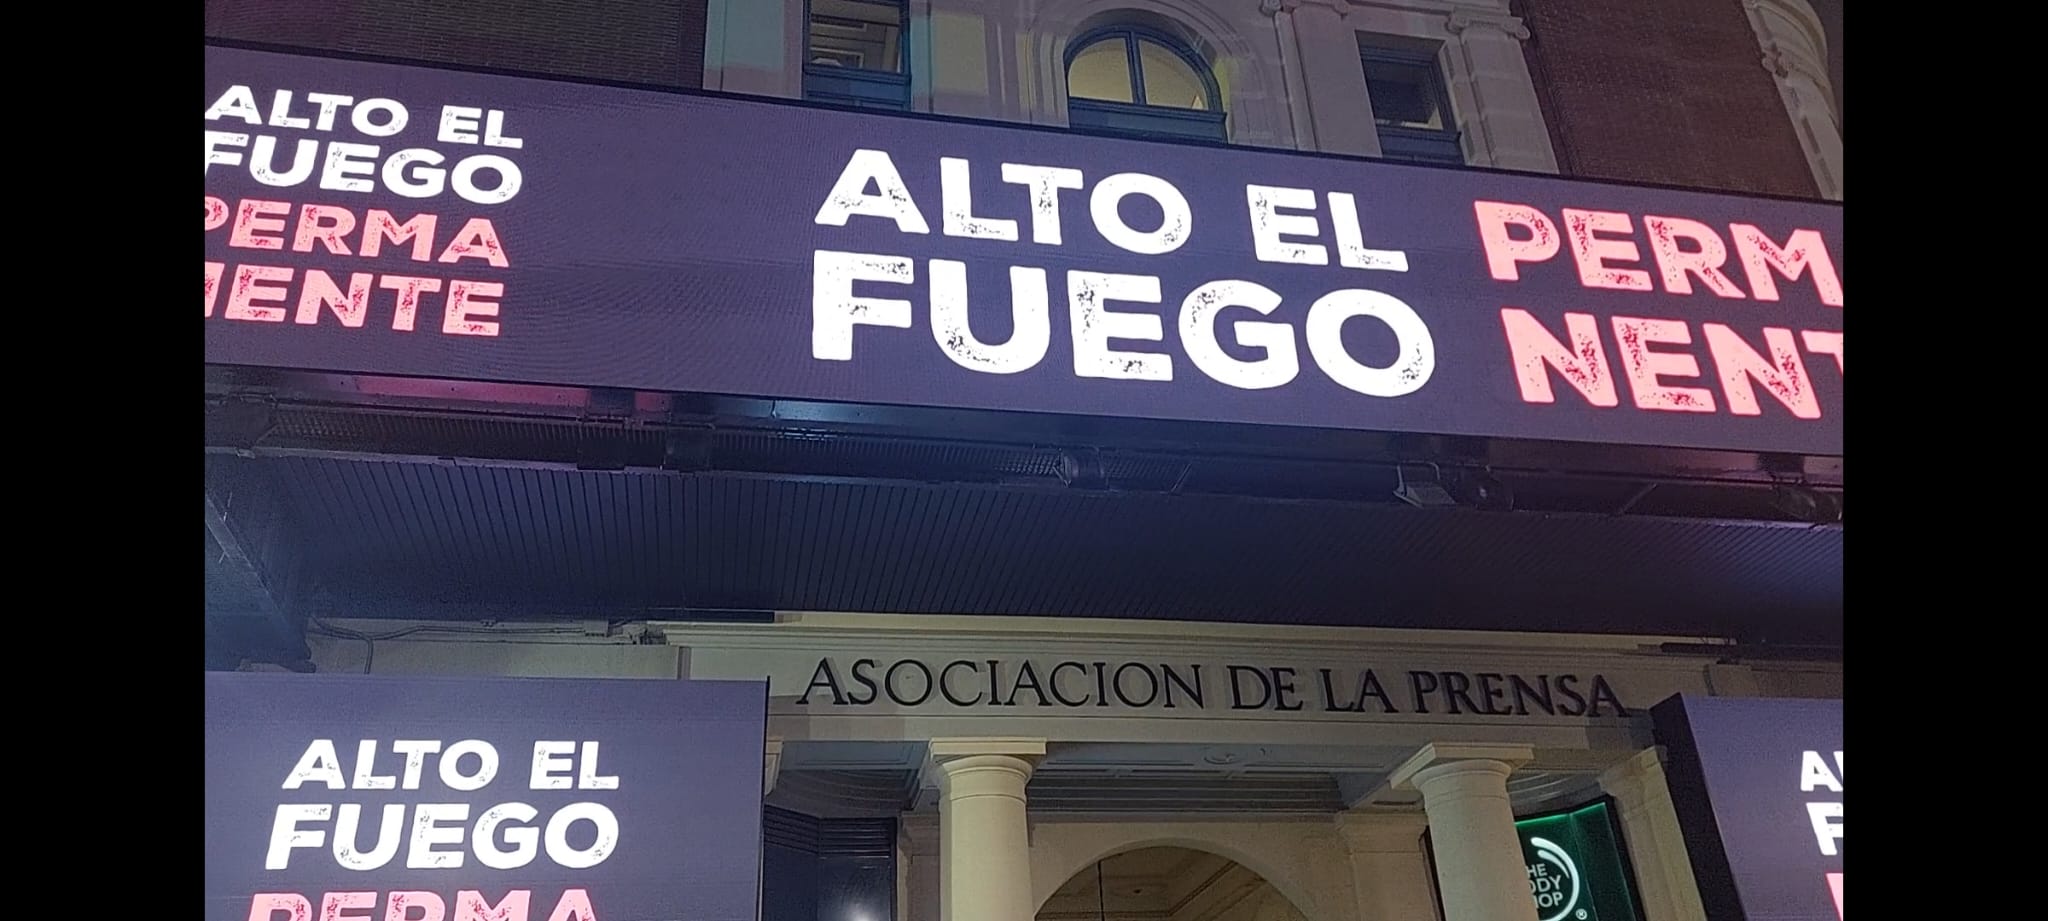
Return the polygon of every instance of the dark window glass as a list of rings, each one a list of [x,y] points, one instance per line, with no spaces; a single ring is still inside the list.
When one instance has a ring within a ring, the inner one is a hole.
[[[910,100],[906,40],[906,5],[904,0],[809,0],[804,93],[810,100],[856,107],[908,110]]]
[[[1465,162],[1456,125],[1434,50],[1406,45],[1377,45],[1361,40],[1360,53],[1371,107],[1385,158],[1461,165]]]
[[[900,3],[889,0],[811,0],[809,31],[810,66],[893,73],[903,72],[903,9]]]
[[[1433,68],[1414,62],[1365,59],[1365,70],[1373,112],[1378,124],[1430,129],[1440,129],[1444,127]]]

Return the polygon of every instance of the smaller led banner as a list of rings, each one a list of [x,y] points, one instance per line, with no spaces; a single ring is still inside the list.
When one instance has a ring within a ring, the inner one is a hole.
[[[210,921],[716,921],[756,921],[758,914],[766,689],[762,682],[406,678],[208,673],[205,688],[205,920]]]
[[[1667,774],[1708,917],[1730,921],[1843,921],[1843,758],[1841,701],[1680,697],[1674,697],[1652,708],[1657,736],[1668,752]]]
[[[1603,800],[1580,808],[1521,819],[1516,824],[1525,857],[1530,887],[1537,906],[1538,921],[1638,921],[1640,916],[1628,866],[1624,860],[1611,807]]]

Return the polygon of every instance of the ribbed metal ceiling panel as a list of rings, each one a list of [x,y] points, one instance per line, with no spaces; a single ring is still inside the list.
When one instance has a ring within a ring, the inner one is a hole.
[[[1014,614],[1501,629],[1755,634],[1790,642],[1840,638],[1841,530],[1638,518],[1573,516],[950,484],[858,483],[739,475],[607,472],[356,459],[227,457],[283,491],[318,576],[313,610],[332,616],[419,615],[445,604],[448,616],[523,616],[561,610],[614,609],[620,619],[674,608]]]

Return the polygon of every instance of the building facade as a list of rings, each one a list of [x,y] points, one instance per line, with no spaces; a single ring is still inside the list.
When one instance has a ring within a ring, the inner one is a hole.
[[[1786,425],[1826,416],[1831,436],[1630,438],[1592,424],[1556,435],[1309,422],[1262,429],[1247,415],[1160,414],[1114,400],[1085,411],[886,399],[593,381],[581,387],[481,361],[439,375],[314,352],[263,362],[208,342],[208,667],[376,674],[769,680],[763,921],[1603,921],[1717,921],[1760,909],[1695,870],[1724,847],[1674,802],[1665,729],[1650,711],[1673,696],[1840,700],[1841,4],[1811,0],[732,0],[292,3],[207,0],[208,45],[309,60],[369,61],[697,99],[708,119],[758,97],[797,113],[734,142],[762,159],[833,142],[837,125],[888,137],[1084,137],[1135,162],[1258,151],[1276,178],[1359,162],[1422,164],[1386,192],[1501,175],[1578,195],[1665,195],[1646,208],[1810,208],[1834,223],[1815,262],[1804,211],[1708,229],[1683,246],[1649,235],[1607,264],[1640,263],[1641,287],[1832,310],[1834,329],[1761,330],[1781,365],[1734,372],[1709,322],[1693,370],[1616,370],[1643,411],[1662,375],[1713,380],[1732,411]],[[238,105],[209,86],[208,245],[262,250],[250,199],[215,191],[215,174],[244,167],[274,191],[292,171],[212,129]],[[684,297],[711,313],[746,313],[758,292],[730,279],[677,295],[624,245],[582,297]],[[1600,804],[1613,840],[1548,867],[1516,822]],[[221,267],[209,248],[208,321],[272,319],[246,293],[268,275]],[[332,279],[333,297],[300,299],[295,323],[376,330],[380,307]],[[279,205],[275,252],[340,253],[342,233]],[[669,170],[717,177],[733,163],[635,153],[614,188]],[[948,194],[923,201],[934,229],[998,236]],[[1598,402],[1597,385],[1528,357],[1541,390]],[[570,234],[602,234],[573,199],[528,178]],[[596,366],[640,360],[628,338],[559,349]],[[1483,259],[1529,244],[1565,202],[1486,242]],[[765,195],[674,204],[685,220],[770,206]],[[1254,160],[1189,160],[1182,173],[1227,186]],[[438,308],[390,276],[406,333]],[[394,250],[435,232],[374,210]],[[292,122],[259,87],[250,133]],[[993,353],[963,320],[949,354]],[[445,244],[437,262],[456,264],[493,232]],[[1574,252],[1586,280],[1601,240],[1585,232]],[[452,281],[445,333],[498,312],[459,314]],[[1256,365],[1239,342],[1203,368]],[[1376,258],[1333,228],[1339,260]],[[495,150],[522,149],[514,106]],[[1648,328],[1618,324],[1617,356]],[[1594,852],[1622,868],[1608,877],[1583,867]],[[533,111],[574,109],[534,88]],[[1824,404],[1799,391],[1828,372]]]
[[[312,640],[321,672],[414,675],[770,679],[768,917],[937,919],[970,917],[1069,918],[1357,921],[1520,917],[1501,907],[1532,908],[1511,817],[1606,801],[1618,821],[1630,896],[1642,921],[1707,918],[1648,708],[1675,694],[1768,698],[1841,698],[1841,668],[1826,662],[1743,661],[1740,649],[1669,637],[1263,627],[1097,620],[788,613],[767,624],[646,623],[611,632],[516,623],[494,628],[362,620]],[[1489,831],[1504,838],[1506,866],[1481,869]],[[987,824],[940,834],[949,809],[955,821]]]
[[[1199,92],[1155,107],[1223,115],[1212,124],[1150,129],[1167,137],[1184,133],[1240,145],[1414,159],[1607,179],[1840,200],[1842,177],[1839,3],[1775,0],[1679,8],[1459,0],[1396,4],[1338,0],[1136,0],[1132,2],[857,0],[815,5],[806,0],[682,0],[652,4],[537,2],[511,9],[480,3],[354,3],[344,11],[209,0],[205,23],[210,38],[555,76],[718,91],[1031,124],[1109,130],[1091,103],[1133,104],[1104,48],[1081,60],[1085,99],[1080,120],[1070,110],[1076,39],[1111,38],[1121,28],[1148,36],[1135,50]],[[854,58],[863,47],[882,48],[880,57]]]

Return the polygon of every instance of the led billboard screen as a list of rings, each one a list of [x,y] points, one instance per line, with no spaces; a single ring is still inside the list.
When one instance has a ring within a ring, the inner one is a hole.
[[[208,46],[205,81],[206,356],[211,364],[826,401],[1646,445],[1835,456],[1842,445],[1842,220],[1839,206],[1237,148],[1166,144],[727,97],[579,84]]]

